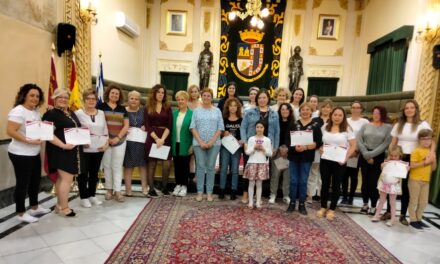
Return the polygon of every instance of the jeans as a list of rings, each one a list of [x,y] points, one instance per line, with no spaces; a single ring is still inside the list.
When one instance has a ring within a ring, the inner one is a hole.
[[[86,170],[84,173],[78,175],[78,186],[81,199],[86,199],[90,197],[94,197],[96,193],[96,187],[98,180],[98,174],[101,163],[103,156],[104,152],[89,153],[85,152],[84,155],[85,159],[84,159]]]
[[[220,149],[220,145],[211,147],[210,149],[203,149],[199,146],[193,146],[196,159],[196,168],[197,190],[198,193],[204,193],[205,177],[206,172],[206,189],[207,193],[212,193],[213,191],[215,175],[215,165],[216,159]]]
[[[341,165],[337,162],[323,159],[321,159],[320,166],[320,171],[322,180],[321,199],[321,208],[327,208],[328,196],[329,196],[330,184],[332,191],[331,196],[331,200],[330,209],[335,211],[340,193],[340,185],[341,179],[345,172],[346,165]]]
[[[220,160],[221,164],[220,169],[221,167],[220,176],[220,189],[225,189],[226,185],[228,166],[229,166],[232,178],[231,181],[231,190],[235,191],[237,190],[238,180],[238,174],[240,158],[241,157],[242,149],[240,148],[233,154],[230,153],[226,148],[222,146],[220,150]]]
[[[123,170],[123,162],[125,154],[126,142],[125,142],[120,145],[113,147],[108,147],[103,156],[102,163],[104,169],[105,183],[105,188],[109,190],[113,190],[116,192],[120,192],[121,190]]]
[[[38,206],[38,194],[40,185],[41,173],[41,163],[40,154],[33,156],[16,155],[9,152],[8,153],[11,161],[13,165],[16,179],[16,184],[14,194],[14,198],[16,205],[16,213],[23,213],[26,211],[25,204],[26,195],[29,194],[29,202],[30,206]]]
[[[312,162],[302,161],[289,161],[290,179],[290,190],[289,195],[292,204],[298,199],[300,203],[304,203],[306,201],[307,191],[307,186],[308,178]]]

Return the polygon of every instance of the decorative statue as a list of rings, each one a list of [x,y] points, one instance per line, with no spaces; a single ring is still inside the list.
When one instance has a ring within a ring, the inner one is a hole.
[[[303,58],[298,54],[301,52],[301,48],[297,45],[294,50],[294,55],[292,55],[291,56],[289,60],[289,76],[290,80],[289,84],[289,88],[292,93],[294,89],[298,88],[301,76],[303,75],[303,66],[302,68],[303,62]],[[291,54],[292,54],[292,50],[291,49]]]
[[[204,49],[200,54],[198,62],[198,66],[200,79],[200,86],[199,86],[201,90],[209,86],[209,81],[211,70],[213,63],[213,53],[209,50],[210,46],[210,42],[209,41],[205,41],[204,45]]]

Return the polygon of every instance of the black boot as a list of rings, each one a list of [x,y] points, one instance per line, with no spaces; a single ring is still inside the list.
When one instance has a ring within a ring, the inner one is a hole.
[[[303,215],[307,215],[307,211],[304,203],[300,203],[299,206],[299,213]]]
[[[225,197],[224,189],[220,189],[220,190],[218,198],[220,199],[224,199]]]
[[[234,190],[231,191],[230,200],[236,200],[236,191]]]
[[[293,202],[290,202],[290,203],[286,211],[286,212],[291,213],[295,211],[295,208],[296,204],[293,200]]]

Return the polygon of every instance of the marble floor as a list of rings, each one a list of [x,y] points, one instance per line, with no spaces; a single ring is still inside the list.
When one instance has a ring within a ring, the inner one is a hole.
[[[68,263],[95,264],[104,262],[129,228],[141,210],[149,202],[149,198],[139,197],[127,198],[126,203],[119,203],[115,201],[106,201],[102,205],[86,209],[79,206],[79,198],[71,193],[71,206],[78,213],[77,217],[71,218],[61,217],[53,213],[43,216],[38,223],[28,224],[21,224],[14,215],[15,205],[0,209],[0,264],[5,263]],[[357,223],[400,260],[404,263],[440,263],[440,210],[432,206],[428,207],[425,214],[427,224],[431,226],[430,230],[419,232],[404,226],[399,223],[390,228],[383,223],[372,223],[369,217],[357,213],[361,204],[361,199],[355,199],[355,208],[341,208]],[[44,206],[48,208],[55,205],[55,199],[50,194],[40,193],[40,200]],[[100,199],[104,199],[103,195],[99,195]]]

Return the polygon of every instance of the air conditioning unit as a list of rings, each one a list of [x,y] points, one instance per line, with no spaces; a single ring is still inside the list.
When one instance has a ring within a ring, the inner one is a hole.
[[[121,12],[116,12],[116,28],[129,36],[133,38],[138,37],[140,34],[140,28],[135,22],[125,15],[125,13]]]

